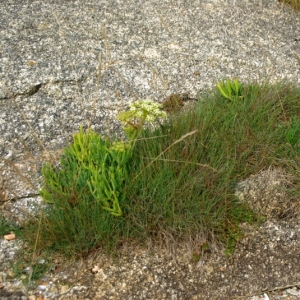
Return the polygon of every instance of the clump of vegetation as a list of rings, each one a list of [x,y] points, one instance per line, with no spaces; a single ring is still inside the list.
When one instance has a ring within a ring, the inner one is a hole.
[[[185,95],[175,94],[171,94],[163,103],[163,109],[170,114],[176,113],[180,111],[183,107],[184,106],[183,97]]]
[[[129,111],[123,112],[117,117],[122,121],[124,131],[128,137],[128,141],[120,141],[102,137],[90,129],[84,131],[82,127],[79,132],[73,136],[73,143],[66,148],[58,166],[47,164],[43,167],[44,186],[39,194],[49,205],[42,215],[42,219],[33,220],[28,226],[28,230],[34,230],[38,225],[42,239],[38,239],[40,245],[62,251],[71,255],[84,255],[104,241],[105,247],[109,248],[118,242],[120,235],[109,236],[114,226],[127,227],[122,225],[123,219],[115,219],[123,215],[122,204],[126,200],[125,187],[129,182],[129,165],[135,143],[134,139],[139,135],[143,126],[149,123],[153,124],[157,118],[165,118],[165,112],[161,111],[158,103],[147,100],[145,101],[138,101],[132,104]],[[125,233],[120,233],[122,237]]]
[[[127,163],[130,157],[131,145],[124,142],[112,142],[108,139],[102,137],[89,129],[86,132],[81,128],[79,133],[73,136],[74,142],[65,149],[64,155],[61,160],[61,165],[59,169],[55,168],[49,164],[45,165],[43,169],[43,173],[45,185],[40,194],[46,202],[57,205],[59,210],[66,209],[65,205],[73,209],[77,208],[84,202],[96,202],[96,205],[116,216],[122,215],[122,211],[118,202],[124,197],[122,194],[123,186],[127,177],[128,167]]]
[[[73,144],[67,147],[58,167],[46,165],[43,170],[45,184],[41,194],[49,204],[43,213],[26,226],[27,237],[33,237],[32,232],[38,232],[39,236],[31,242],[41,251],[48,249],[59,251],[66,255],[84,255],[99,247],[110,252],[128,240],[143,244],[149,239],[156,243],[168,237],[169,241],[181,242],[201,237],[201,243],[209,249],[213,243],[224,243],[227,255],[232,252],[236,242],[242,235],[239,225],[242,222],[260,222],[260,217],[245,204],[240,203],[235,195],[235,186],[241,180],[269,166],[281,166],[289,172],[299,175],[299,157],[300,109],[299,105],[300,91],[298,87],[285,83],[274,85],[242,84],[236,79],[219,83],[216,89],[207,93],[191,108],[160,121],[165,116],[158,106],[141,102],[137,103],[135,108],[119,114],[129,141],[114,141],[103,138],[90,130],[84,132],[82,128],[74,138]],[[146,126],[146,122],[155,122],[155,126]]]
[[[285,4],[287,4],[293,7],[294,9],[299,10],[300,10],[300,0],[278,0],[281,2]]]
[[[3,236],[8,234],[12,232],[13,232],[18,235],[22,233],[22,227],[12,222],[7,221],[1,214],[0,217],[0,236],[3,237]]]

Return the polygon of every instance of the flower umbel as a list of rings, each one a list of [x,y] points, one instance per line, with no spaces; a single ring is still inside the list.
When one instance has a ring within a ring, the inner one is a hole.
[[[161,118],[165,118],[167,113],[162,110],[162,105],[151,100],[140,100],[131,104],[129,111],[124,111],[120,113],[117,118],[123,123],[123,129],[126,134],[128,138],[133,139],[137,137],[140,131],[147,122],[151,123]]]
[[[147,122],[151,122],[155,120],[157,118],[162,117],[162,118],[166,117],[166,113],[165,112],[161,110],[162,106],[161,104],[153,102],[152,100],[142,100],[134,102],[130,106],[130,111],[134,112],[137,118],[138,117]]]

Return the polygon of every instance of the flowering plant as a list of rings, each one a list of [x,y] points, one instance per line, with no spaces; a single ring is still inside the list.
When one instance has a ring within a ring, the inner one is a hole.
[[[162,110],[162,104],[156,103],[151,100],[140,100],[131,104],[129,111],[121,111],[117,117],[118,120],[122,121],[123,129],[125,133],[130,140],[135,139],[139,135],[140,131],[146,123],[152,123],[161,118],[165,118],[167,113]]]

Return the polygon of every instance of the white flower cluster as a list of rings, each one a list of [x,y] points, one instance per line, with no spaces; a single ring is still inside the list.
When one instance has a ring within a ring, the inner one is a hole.
[[[154,102],[151,100],[141,100],[135,102],[130,105],[130,111],[134,112],[135,117],[136,117],[148,122],[152,122],[157,118],[165,118],[167,113],[161,110],[162,106],[161,104]]]

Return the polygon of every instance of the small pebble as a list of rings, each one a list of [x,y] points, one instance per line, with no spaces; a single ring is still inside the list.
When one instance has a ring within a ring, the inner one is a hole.
[[[64,286],[61,286],[60,292],[63,293],[67,292],[68,288],[68,286],[66,285],[62,285]]]
[[[287,293],[291,295],[298,296],[300,295],[298,290],[296,289],[287,289],[286,292]]]
[[[38,285],[38,289],[41,290],[46,290],[47,288],[47,286],[45,285]]]
[[[267,294],[265,292],[264,294],[264,300],[269,300],[269,298]]]
[[[56,286],[52,286],[49,290],[50,293],[58,294],[59,292],[58,287]]]

